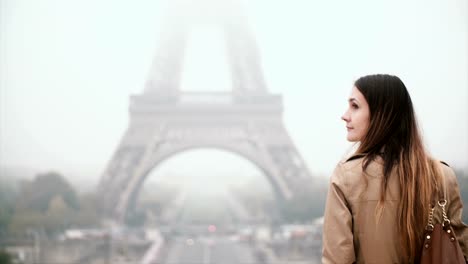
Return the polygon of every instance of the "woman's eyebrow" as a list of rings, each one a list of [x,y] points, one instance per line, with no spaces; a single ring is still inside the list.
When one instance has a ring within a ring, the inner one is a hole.
[[[349,98],[348,100],[351,104],[351,102],[355,102],[358,103],[359,101],[355,98]]]

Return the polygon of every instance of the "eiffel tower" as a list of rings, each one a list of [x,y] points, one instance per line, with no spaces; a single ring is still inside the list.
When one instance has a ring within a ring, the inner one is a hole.
[[[270,93],[266,86],[261,68],[258,48],[241,5],[233,0],[215,1],[203,0],[197,1],[177,0],[172,2],[172,7],[166,17],[160,45],[154,58],[148,79],[142,94],[130,96],[129,117],[129,124],[114,154],[101,177],[98,189],[100,197],[100,207],[105,216],[120,223],[124,222],[128,209],[134,205],[140,189],[148,174],[164,160],[185,150],[197,148],[215,148],[230,151],[243,157],[255,164],[266,176],[273,187],[274,194],[279,202],[293,198],[295,190],[311,177],[303,160],[286,130],[282,119],[283,107],[281,95]],[[228,59],[232,80],[232,88],[226,92],[185,92],[180,89],[182,66],[189,31],[192,27],[208,22],[220,27],[224,33]],[[210,8],[200,8],[200,1],[211,4]]]

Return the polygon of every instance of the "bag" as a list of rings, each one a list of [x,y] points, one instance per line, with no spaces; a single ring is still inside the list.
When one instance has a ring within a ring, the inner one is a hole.
[[[444,194],[444,199],[439,200],[437,203],[442,209],[443,222],[439,223],[433,224],[433,215],[436,206],[434,202],[429,214],[429,220],[426,229],[424,241],[420,259],[420,264],[464,264],[466,263],[460,246],[449,220],[446,214],[445,207],[448,204]]]

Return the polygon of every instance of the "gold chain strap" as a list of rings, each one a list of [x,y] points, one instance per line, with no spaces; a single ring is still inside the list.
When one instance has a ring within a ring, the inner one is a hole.
[[[447,216],[445,209],[445,205],[447,204],[447,200],[445,199],[443,200],[438,201],[439,206],[442,208],[442,213],[443,219],[442,226],[446,227],[445,226],[446,224],[450,225],[450,221]]]
[[[446,199],[438,201],[438,205],[442,208],[442,215],[443,219],[442,226],[445,227],[446,225],[450,225],[451,222],[450,221],[446,213],[445,207],[447,203],[447,200]],[[434,215],[435,205],[430,204],[430,208],[431,206],[429,213],[428,223],[426,227],[426,230],[431,231],[434,229]]]
[[[431,208],[429,214],[428,224],[427,225],[426,230],[432,231],[434,228],[433,221],[433,217],[435,208],[436,207],[431,205],[433,204],[430,204]]]

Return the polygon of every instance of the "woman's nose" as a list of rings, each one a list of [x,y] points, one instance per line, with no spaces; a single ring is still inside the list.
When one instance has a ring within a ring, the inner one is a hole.
[[[347,110],[342,116],[341,119],[346,122],[349,122],[349,118]]]

